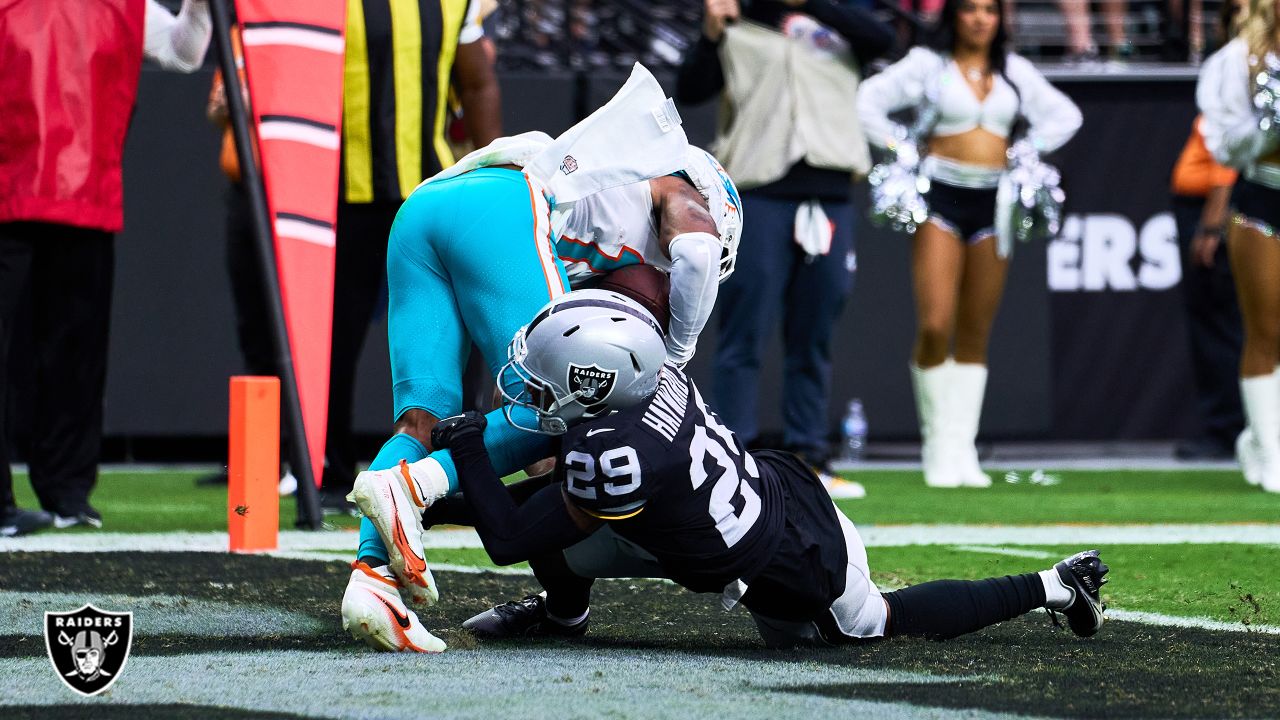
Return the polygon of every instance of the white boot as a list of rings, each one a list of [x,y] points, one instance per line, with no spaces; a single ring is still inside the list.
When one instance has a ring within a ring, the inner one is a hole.
[[[1250,427],[1246,426],[1237,437],[1235,445],[1236,458],[1241,467],[1244,477],[1249,485],[1256,486],[1260,484],[1262,471],[1261,462],[1261,451]]]
[[[988,373],[986,365],[953,362],[950,366],[949,400],[947,404],[946,431],[951,434],[953,440],[949,444],[952,453],[954,472],[959,476],[961,484],[966,487],[991,487],[991,478],[983,472],[979,464],[976,442]]]
[[[1256,455],[1250,457],[1251,453],[1245,453],[1241,461],[1251,461],[1256,467],[1257,478],[1263,489],[1269,492],[1280,492],[1280,375],[1274,372],[1269,375],[1241,379],[1241,393],[1248,426],[1246,433],[1251,434]]]
[[[947,364],[925,369],[912,364],[911,370],[922,443],[922,468],[926,483],[929,487],[952,488],[961,486],[961,478],[955,471],[947,450],[945,421],[949,374]]]

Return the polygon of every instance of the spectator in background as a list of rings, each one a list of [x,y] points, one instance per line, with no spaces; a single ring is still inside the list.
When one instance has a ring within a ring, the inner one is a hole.
[[[31,428],[30,478],[44,512],[20,510],[14,502],[5,424],[0,420],[0,535],[17,535],[49,526],[102,525],[101,515],[89,504],[100,454],[114,255],[114,236],[123,226],[122,155],[144,55],[168,69],[191,73],[201,65],[212,33],[206,0],[185,0],[177,18],[155,1],[13,0],[0,6],[0,54],[6,71],[0,74],[0,409],[8,385],[7,355],[21,295],[31,293],[35,387],[32,392],[32,417],[15,419]]]
[[[1203,116],[1200,126],[1206,145],[1220,163],[1241,171],[1230,197],[1231,219],[1227,239],[1244,329],[1240,368],[1240,388],[1247,424],[1236,445],[1245,480],[1269,492],[1280,492],[1280,245],[1275,238],[1280,229],[1280,133],[1269,117],[1264,129],[1263,114],[1254,108],[1253,101],[1258,76],[1272,72],[1262,63],[1269,53],[1280,53],[1280,25],[1277,21],[1276,0],[1250,0],[1239,35],[1203,63],[1197,88],[1197,103]]]
[[[1089,0],[1058,0],[1067,31],[1068,52],[1067,59],[1071,61],[1089,61],[1098,59],[1099,51],[1092,34]],[[1125,27],[1127,8],[1127,0],[1099,0],[1102,8],[1110,55],[1116,59],[1126,59],[1132,56],[1134,51],[1133,45],[1127,38]]]
[[[871,143],[888,149],[907,133],[889,116],[909,108],[919,112],[932,102],[937,116],[927,138],[914,138],[928,147],[920,172],[930,179],[927,200],[930,216],[916,231],[912,243],[912,276],[918,322],[911,366],[922,438],[923,469],[927,485],[938,487],[988,487],[992,480],[980,469],[975,443],[987,381],[987,352],[992,324],[1000,303],[1009,266],[1008,252],[998,250],[995,229],[997,187],[1007,165],[1008,150],[1016,139],[1038,152],[1052,152],[1067,142],[1081,126],[1081,111],[1027,60],[1009,51],[1001,0],[947,0],[929,44],[913,48],[906,57],[864,83],[856,104]],[[1014,137],[1015,122],[1026,119],[1026,138]]]
[[[354,386],[358,361],[385,287],[388,233],[402,202],[420,182],[455,162],[445,137],[449,89],[456,91],[468,135],[477,146],[485,146],[501,134],[500,99],[491,56],[487,53],[480,18],[481,0],[414,0],[408,3],[365,0],[348,4],[342,143],[342,174],[336,230],[337,240],[332,355],[325,469],[322,484],[322,504],[329,508],[349,507],[345,500],[356,474],[352,433]]]
[[[703,33],[684,59],[678,77],[677,100],[694,104],[719,96],[722,106],[715,152],[742,192],[744,227],[736,273],[720,288],[720,328],[714,363],[716,404],[728,427],[749,443],[758,439],[757,396],[762,350],[781,311],[784,334],[784,444],[819,469],[827,467],[831,329],[852,286],[855,268],[852,184],[870,169],[869,152],[853,107],[862,67],[891,48],[895,31],[867,10],[839,0],[757,0],[741,8],[736,0],[706,0]],[[861,496],[861,487],[823,474],[834,496]]]
[[[1215,459],[1232,457],[1235,439],[1244,425],[1237,383],[1243,330],[1224,237],[1228,201],[1237,173],[1214,161],[1204,143],[1200,128],[1202,120],[1197,116],[1187,142],[1174,168],[1171,184],[1173,210],[1184,263],[1181,287],[1187,316],[1192,365],[1196,379],[1197,404],[1203,425],[1201,435],[1192,442],[1179,444],[1175,452],[1180,459]]]
[[[1243,329],[1225,239],[1228,202],[1237,173],[1217,163],[1207,149],[1201,130],[1203,120],[1198,116],[1172,174],[1172,205],[1185,267],[1181,282],[1202,430],[1198,438],[1178,445],[1176,455],[1182,459],[1218,459],[1231,457],[1244,421],[1238,386]],[[1244,0],[1224,2],[1220,19],[1224,37],[1234,37],[1234,20]]]

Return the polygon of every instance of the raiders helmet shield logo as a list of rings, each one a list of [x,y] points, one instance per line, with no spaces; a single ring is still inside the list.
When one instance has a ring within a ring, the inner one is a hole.
[[[70,612],[45,612],[45,637],[47,650],[54,670],[66,685],[81,695],[91,696],[102,692],[112,685],[123,670],[131,648],[132,628],[132,612],[117,613],[102,611],[89,604]]]
[[[568,369],[568,379],[567,386],[570,393],[582,392],[574,401],[586,407],[589,414],[600,411],[604,403],[616,385],[617,372],[599,367],[598,365],[582,366],[570,363]]]

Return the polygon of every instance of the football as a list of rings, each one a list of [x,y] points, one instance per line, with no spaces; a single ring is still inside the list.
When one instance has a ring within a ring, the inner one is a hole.
[[[663,329],[664,333],[668,330],[670,313],[669,304],[670,283],[668,275],[654,266],[643,264],[625,266],[607,274],[588,285],[590,287],[617,292],[634,300],[651,313]]]

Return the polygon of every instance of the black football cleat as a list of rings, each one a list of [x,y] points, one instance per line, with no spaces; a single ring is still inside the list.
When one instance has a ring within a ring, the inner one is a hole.
[[[547,617],[545,598],[541,595],[531,595],[517,601],[510,601],[474,616],[463,623],[463,627],[479,637],[489,639],[503,639],[527,637],[575,637],[583,635],[588,628],[589,616],[572,625],[564,625]]]
[[[1107,583],[1108,566],[1101,561],[1097,549],[1078,553],[1056,564],[1054,568],[1064,585],[1073,590],[1074,600],[1059,612],[1066,616],[1069,628],[1079,637],[1090,637],[1096,634],[1103,625],[1106,606],[1101,600],[1100,587]]]
[[[53,519],[53,528],[58,529],[64,529],[74,527],[80,527],[96,529],[100,529],[103,523],[101,514],[96,509],[85,503],[65,514],[61,510],[55,513]]]
[[[32,533],[52,526],[54,522],[54,516],[48,512],[40,511],[25,510],[11,506],[6,508],[0,506],[0,537],[15,537]]]

